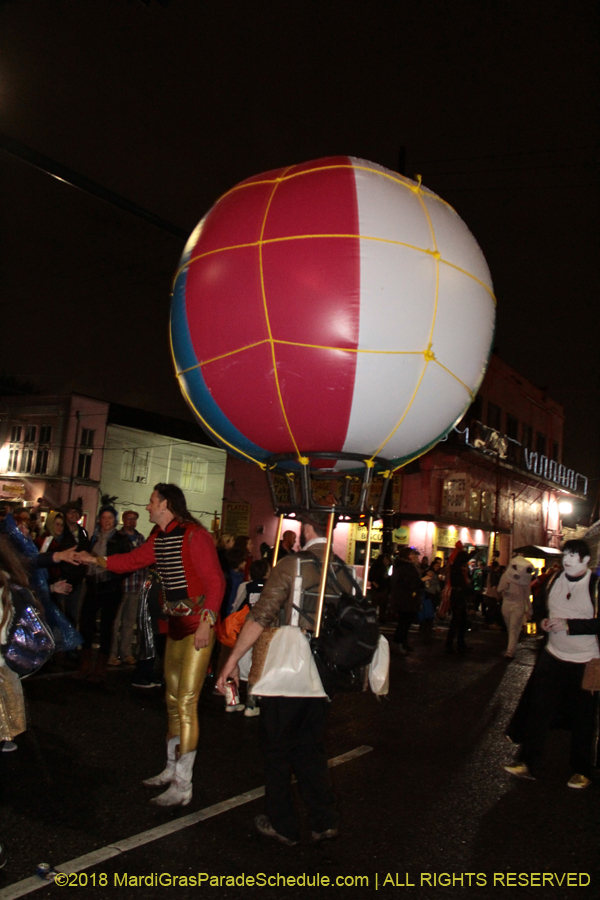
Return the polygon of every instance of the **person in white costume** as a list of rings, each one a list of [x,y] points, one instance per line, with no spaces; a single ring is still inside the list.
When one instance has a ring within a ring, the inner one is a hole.
[[[534,568],[530,561],[521,556],[515,556],[510,562],[502,576],[498,585],[498,592],[502,598],[502,614],[506,625],[508,636],[508,646],[502,655],[513,659],[522,629],[524,615],[531,616],[530,601],[530,587],[534,572]]]

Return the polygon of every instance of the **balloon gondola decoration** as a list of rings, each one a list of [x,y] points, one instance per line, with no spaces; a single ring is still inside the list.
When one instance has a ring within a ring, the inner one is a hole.
[[[243,181],[219,198],[188,239],[175,280],[171,316],[172,353],[182,392],[206,431],[225,449],[264,468],[268,473],[277,512],[332,505],[314,485],[332,484],[337,510],[354,516],[372,507],[370,487],[377,472],[387,477],[396,469],[426,452],[450,431],[472,401],[485,372],[494,333],[495,299],[487,263],[473,235],[451,206],[420,183],[372,163],[350,157],[331,157],[268,172]],[[274,473],[289,486],[289,502],[283,502],[272,485]]]

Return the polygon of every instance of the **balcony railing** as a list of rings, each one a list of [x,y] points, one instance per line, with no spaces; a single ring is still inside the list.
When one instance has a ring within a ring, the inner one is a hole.
[[[524,446],[517,441],[476,420],[472,420],[469,426],[464,429],[456,428],[454,430],[459,439],[472,448],[503,461],[533,475],[541,477],[573,492],[587,494],[588,484],[587,477],[568,468],[562,464]]]

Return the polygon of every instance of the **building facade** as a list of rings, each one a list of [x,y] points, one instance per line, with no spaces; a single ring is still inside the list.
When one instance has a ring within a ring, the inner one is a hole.
[[[74,394],[62,396],[51,395],[41,396],[5,397],[0,400],[0,500],[11,505],[21,503],[30,506],[38,505],[43,510],[57,508],[70,500],[80,499],[86,518],[95,517],[100,489],[109,403]]]
[[[186,494],[190,510],[210,529],[216,512],[221,513],[226,461],[225,451],[215,447],[197,425],[74,394],[62,396],[28,396],[1,398],[0,403],[0,501],[9,507],[19,504],[38,508],[42,514],[71,500],[80,501],[85,526],[93,525],[103,494],[112,497],[117,510],[134,509],[140,513],[138,529],[147,536],[151,527],[144,512],[154,483],[172,481],[180,485]]]
[[[497,550],[502,564],[506,564],[514,548],[533,545],[558,549],[561,541],[563,512],[575,501],[585,498],[588,479],[565,466],[562,459],[564,412],[561,406],[493,354],[479,392],[463,419],[444,441],[404,470],[400,509],[395,511],[396,537],[399,543],[411,543],[424,555],[447,557],[457,540],[488,558]]]

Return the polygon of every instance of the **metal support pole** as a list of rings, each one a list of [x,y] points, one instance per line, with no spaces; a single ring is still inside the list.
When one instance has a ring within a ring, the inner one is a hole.
[[[275,544],[273,549],[272,568],[276,565],[278,557],[282,528],[284,516],[282,513],[279,518],[276,534]]]
[[[370,559],[372,536],[373,515],[371,513],[368,518],[367,527],[367,538],[365,550],[364,563],[363,592],[366,596],[368,580],[368,574]]]
[[[319,595],[316,619],[315,634],[316,639],[319,636],[326,588],[333,535],[335,524],[335,509],[332,507],[329,517],[327,532],[327,539],[320,584]]]

